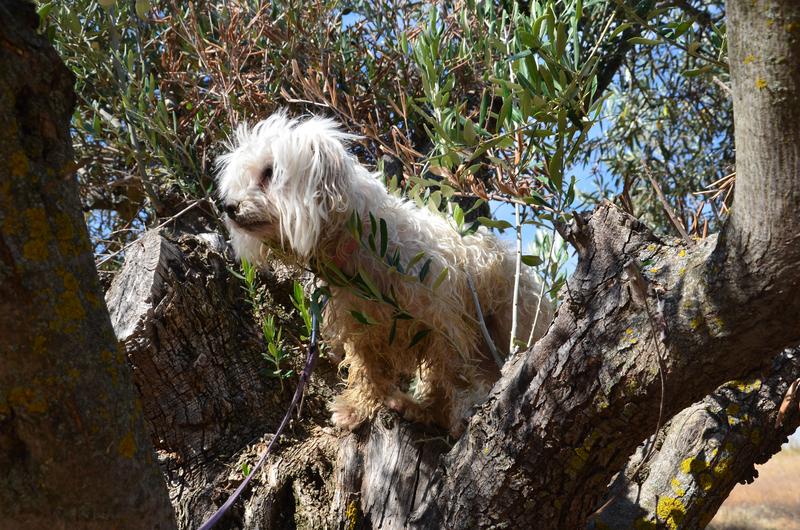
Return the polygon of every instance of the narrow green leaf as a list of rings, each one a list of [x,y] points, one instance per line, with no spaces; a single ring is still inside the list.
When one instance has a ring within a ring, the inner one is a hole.
[[[560,191],[562,186],[562,175],[563,170],[562,165],[563,149],[560,144],[548,163],[548,168],[549,176],[555,190]]]
[[[378,227],[377,226],[377,222],[374,216],[371,212],[369,212],[370,226],[370,230],[373,237],[373,239],[376,235]]]
[[[523,51],[512,55],[508,57],[508,62],[511,62],[528,56],[533,54],[533,50],[531,49],[527,49]]]
[[[379,222],[380,224],[380,256],[383,257],[385,256],[388,248],[388,229],[386,221],[382,217]]]
[[[412,338],[408,348],[412,348],[426,337],[432,330],[428,328],[424,328],[416,333]]]
[[[526,265],[532,267],[540,265],[543,261],[539,256],[531,255],[521,255],[521,262]]]
[[[566,25],[562,23],[558,23],[556,27],[556,38],[555,42],[556,52],[556,58],[560,60],[564,53],[566,46],[567,40],[566,29]]]
[[[423,265],[418,275],[420,282],[424,282],[425,279],[429,271],[431,263],[432,263],[432,258],[428,258]]]
[[[456,223],[456,226],[460,228],[463,224],[464,220],[464,212],[458,204],[453,204],[453,217]]]
[[[686,70],[681,73],[686,77],[695,77],[707,73],[713,69],[713,65],[708,64],[700,68]]]
[[[449,268],[445,266],[437,277],[432,286],[432,289],[435,291],[444,281],[448,276],[449,274]]]
[[[464,140],[466,144],[471,146],[476,144],[478,140],[473,122],[469,119],[465,119],[464,127],[463,132]]]
[[[395,339],[397,327],[397,320],[393,319],[389,334],[388,341],[389,345],[392,345]]]
[[[632,37],[627,41],[632,44],[637,44],[649,46],[654,46],[662,43],[661,39],[651,39],[640,37]]]
[[[672,37],[676,39],[683,35],[689,28],[693,25],[694,21],[690,19],[679,24],[678,26],[674,28]]]
[[[483,225],[490,228],[501,229],[506,229],[511,228],[514,226],[507,221],[503,220],[497,220],[485,217],[478,217],[478,222]]]
[[[360,267],[358,269],[358,274],[361,279],[372,295],[380,302],[383,298],[380,291],[375,284],[369,274]]]
[[[363,313],[356,310],[350,310],[350,313],[359,323],[367,325],[374,325],[376,322],[367,315]]]
[[[425,256],[425,252],[424,251],[420,251],[409,261],[406,267],[406,270],[410,271],[413,266],[417,263]]]

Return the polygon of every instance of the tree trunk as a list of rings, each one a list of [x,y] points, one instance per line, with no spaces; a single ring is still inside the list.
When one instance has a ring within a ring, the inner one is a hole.
[[[146,433],[125,357],[115,339],[92,258],[92,250],[82,216],[74,172],[69,124],[74,103],[73,78],[45,38],[36,34],[38,20],[32,4],[5,0],[0,3],[0,243],[0,360],[0,525],[4,528],[32,528],[175,528],[173,512]]]
[[[194,529],[203,523],[243,477],[243,469],[253,464],[272,436],[262,434],[274,431],[288,407],[296,379],[281,380],[271,376],[268,363],[262,356],[264,345],[240,281],[228,271],[235,264],[225,259],[225,244],[218,234],[171,236],[151,230],[132,246],[106,297],[117,336],[125,348],[142,401],[145,418],[164,471],[180,528]],[[336,454],[336,437],[316,427],[327,420],[326,403],[331,399],[336,378],[335,368],[323,362],[318,367],[303,406],[302,420],[294,422],[284,437],[279,457],[270,461],[265,480],[254,487],[223,521],[231,527],[249,528],[323,527],[334,492],[328,487]],[[270,276],[268,306],[288,333],[298,335],[298,323],[288,318],[289,309],[279,303],[287,303],[292,286],[291,277]]]

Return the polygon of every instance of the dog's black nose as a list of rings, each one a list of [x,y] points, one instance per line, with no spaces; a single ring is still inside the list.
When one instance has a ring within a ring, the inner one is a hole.
[[[235,220],[237,212],[238,209],[236,204],[233,203],[229,203],[225,205],[224,210],[228,217]]]

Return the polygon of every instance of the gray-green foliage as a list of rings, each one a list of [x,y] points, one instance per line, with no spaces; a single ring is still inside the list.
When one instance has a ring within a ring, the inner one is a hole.
[[[684,222],[690,224],[696,211],[716,224],[721,205],[691,195],[727,173],[733,161],[730,102],[722,86],[727,80],[722,2],[558,0],[522,2],[471,1],[437,5],[407,0],[319,2],[245,0],[188,2],[69,1],[41,3],[42,25],[75,75],[79,101],[72,125],[84,203],[99,253],[114,252],[142,230],[176,214],[196,199],[209,197],[213,191],[212,164],[222,142],[237,121],[259,119],[278,107],[333,115],[364,138],[353,149],[366,163],[380,163],[382,154],[399,161],[401,168],[387,179],[398,191],[432,209],[458,214],[449,201],[465,196],[518,203],[524,221],[550,234],[555,220],[568,221],[573,208],[589,206],[602,198],[617,200],[658,227],[669,230],[663,210],[642,170],[645,164]],[[576,186],[573,176],[590,171],[597,180]],[[472,223],[455,221],[459,230],[473,229]]]
[[[282,326],[276,324],[274,312],[269,312],[265,297],[265,287],[259,282],[257,268],[245,259],[241,259],[241,271],[230,270],[231,274],[243,282],[242,287],[246,294],[245,298],[250,305],[255,319],[260,328],[266,349],[261,354],[270,365],[271,375],[282,381],[293,374],[293,370],[285,368],[289,359],[289,354],[284,339]],[[299,283],[295,282],[292,301],[309,331],[311,327],[311,320],[302,287]],[[304,341],[308,337],[302,337]]]
[[[720,227],[722,205],[692,193],[700,191],[734,170],[732,107],[729,94],[723,86],[729,84],[723,1],[698,3],[686,2],[676,3],[686,8],[655,8],[640,18],[628,7],[620,14],[631,24],[646,26],[629,51],[608,90],[601,122],[603,126],[587,143],[580,162],[591,165],[595,178],[588,200],[595,201],[603,197],[612,198],[624,189],[629,193],[635,212],[653,226],[667,227],[667,219],[642,166],[647,166],[680,218],[689,226],[708,218],[712,229]],[[699,220],[694,214],[700,208]]]

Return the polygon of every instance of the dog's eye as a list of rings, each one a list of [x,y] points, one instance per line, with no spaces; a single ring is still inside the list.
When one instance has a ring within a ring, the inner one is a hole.
[[[270,181],[271,181],[273,174],[273,170],[271,166],[266,166],[262,171],[260,176],[261,178],[261,182],[262,184],[266,184]]]

